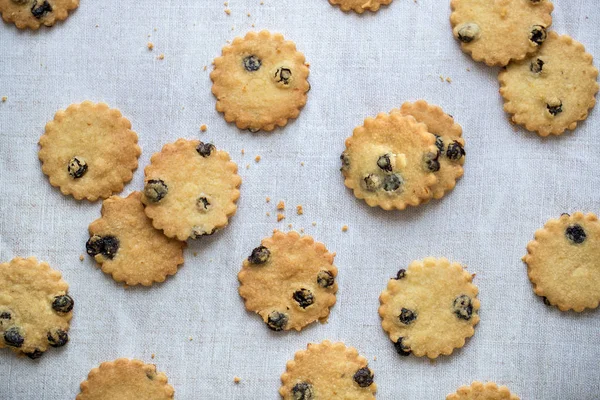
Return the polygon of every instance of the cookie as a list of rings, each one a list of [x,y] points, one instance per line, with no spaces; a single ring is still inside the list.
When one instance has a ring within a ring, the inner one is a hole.
[[[356,197],[364,200],[370,206],[378,206],[386,210],[395,209],[404,209],[409,205],[416,206],[432,198],[432,187],[438,182],[435,174],[440,168],[435,136],[427,132],[427,125],[418,122],[411,116],[404,116],[397,113],[389,114],[379,113],[376,118],[367,118],[362,126],[355,128],[353,135],[346,140],[346,149],[341,156],[342,165],[341,171],[345,179],[344,184],[353,191]]]
[[[478,290],[472,283],[472,276],[459,263],[451,263],[445,258],[438,259],[429,257],[421,261],[413,261],[406,270],[402,269],[388,282],[387,289],[381,292],[379,314],[382,319],[382,327],[388,334],[399,354],[405,356],[411,353],[418,357],[425,356],[436,359],[440,354],[450,355],[454,349],[464,347],[465,339],[474,335],[474,327],[479,321],[478,311],[481,304],[477,298]]]
[[[235,122],[238,128],[255,132],[260,130],[271,131],[277,126],[284,127],[290,119],[297,118],[301,109],[305,104],[310,86],[307,80],[309,69],[303,54],[297,51],[294,42],[285,41],[283,36],[263,30],[259,33],[250,32],[243,38],[235,38],[231,44],[223,48],[222,55],[214,60],[214,70],[209,74],[213,83],[212,92],[217,99],[216,110],[223,113],[226,122]]]
[[[258,313],[270,329],[277,331],[294,329],[298,330],[315,321],[326,322],[331,308],[336,303],[337,282],[336,284],[337,268],[332,264],[335,254],[329,253],[323,244],[315,241],[311,236],[300,236],[296,231],[285,233],[275,230],[272,237],[263,239],[260,246],[254,249],[245,261],[238,275],[240,283],[239,292],[245,303],[246,309]]]
[[[471,55],[475,61],[482,61],[490,66],[499,65],[503,66],[508,64],[510,60],[521,60],[529,54],[536,52],[547,36],[547,29],[552,23],[553,4],[548,0],[451,0],[452,11],[450,19],[455,38],[460,41],[462,50]]]
[[[136,359],[119,358],[115,361],[103,363],[98,367],[91,370],[86,381],[82,382],[80,386],[80,391],[75,400],[134,400],[138,399],[151,400],[166,400],[174,398],[174,388],[168,384],[167,376],[163,373],[156,371],[156,365],[148,364]]]
[[[439,106],[431,105],[423,100],[419,100],[414,103],[405,102],[399,110],[392,110],[392,112],[398,112],[403,115],[408,115],[412,116],[419,122],[426,124],[429,132],[433,134],[436,138],[435,144],[439,151],[439,157],[437,160],[440,166],[439,170],[435,172],[438,182],[431,187],[433,198],[438,199],[444,196],[446,192],[454,188],[457,180],[464,174],[463,167],[465,159],[465,152],[464,148],[465,142],[462,137],[462,129],[460,125],[454,122],[453,117],[445,113]]]
[[[542,296],[547,304],[554,305],[563,311],[572,310],[580,312],[587,308],[593,309],[598,307],[600,300],[600,224],[596,215],[590,213],[585,215],[579,211],[572,215],[564,214],[558,219],[550,219],[543,228],[535,232],[535,240],[530,242],[527,247],[528,254],[522,258],[527,265],[529,278],[533,285],[533,290],[538,296]]]
[[[595,104],[595,96],[599,88],[597,81],[598,71],[592,64],[593,59],[591,55],[586,53],[583,45],[566,35],[560,36],[552,31],[538,53],[522,61],[512,63],[499,73],[500,93],[505,101],[504,110],[511,115],[514,123],[522,125],[530,131],[536,131],[540,136],[561,135],[566,129],[574,130],[578,122],[586,119],[589,111]]]
[[[107,197],[122,190],[125,183],[130,181],[137,166],[141,151],[137,143],[137,134],[130,130],[132,124],[116,109],[111,109],[104,103],[96,104],[88,101],[78,104],[72,104],[65,110],[57,111],[53,121],[46,124],[45,133],[39,140],[39,157],[42,163],[42,170],[49,178],[51,184],[59,188],[64,195],[72,195],[77,200],[85,199],[92,201]]]
[[[381,5],[389,5],[393,0],[328,0],[333,5],[339,5],[342,11],[348,11],[352,10],[360,14],[367,10],[374,12],[378,11]]]
[[[0,12],[4,21],[15,24],[17,28],[23,29],[28,28],[36,30],[42,25],[49,26],[54,25],[56,21],[65,20],[68,16],[70,11],[76,9],[79,4],[79,0],[0,0]]]
[[[145,214],[140,192],[134,192],[125,198],[113,196],[103,201],[101,213],[102,217],[91,223],[89,227],[90,238],[86,244],[87,253],[95,259],[101,266],[102,271],[111,275],[115,281],[131,285],[141,284],[148,287],[155,282],[163,282],[168,275],[174,275],[177,271],[178,266],[183,263],[183,250],[185,243],[175,239],[167,238],[161,231],[154,228],[151,221]]]
[[[231,161],[227,152],[216,149],[214,145],[196,140],[179,139],[174,143],[166,144],[159,153],[154,154],[151,158],[151,164],[145,168],[145,185],[142,201],[146,206],[145,213],[151,219],[154,227],[163,230],[165,235],[182,241],[191,238],[195,239],[212,234],[217,230],[226,226],[229,218],[236,212],[236,202],[240,194],[238,189],[241,184],[241,179],[237,172],[237,165]]]
[[[360,356],[355,348],[346,346],[340,342],[332,343],[326,340],[321,343],[309,343],[306,350],[296,352],[294,359],[287,362],[286,371],[281,377],[282,385],[278,391],[284,400],[346,399],[361,400],[374,399],[377,386],[374,382],[374,373],[369,369],[367,361],[364,357]]]
[[[490,382],[484,384],[476,381],[469,386],[461,386],[456,393],[450,394],[446,397],[446,400],[519,400],[519,397],[511,393],[507,387],[503,386],[498,387],[496,383]]]
[[[17,257],[7,263],[0,264],[0,348],[8,347],[19,354],[23,354],[32,359],[40,358],[49,347],[61,347],[68,343],[69,338],[68,334],[74,301],[67,293],[68,285],[61,277],[61,273],[50,268],[46,262],[38,262],[35,257],[23,258]]]

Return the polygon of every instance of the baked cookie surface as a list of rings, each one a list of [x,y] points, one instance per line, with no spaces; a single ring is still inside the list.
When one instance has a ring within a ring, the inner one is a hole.
[[[17,28],[22,29],[27,28],[36,30],[42,25],[51,26],[60,20],[65,20],[68,16],[70,11],[77,8],[79,4],[79,0],[0,0],[0,12],[4,21],[15,24]]]
[[[389,5],[393,0],[328,0],[332,5],[336,5],[340,6],[340,9],[344,11],[349,11],[351,10],[357,13],[361,14],[366,11],[370,11],[375,12],[379,10],[381,5]]]
[[[509,389],[505,386],[499,386],[495,383],[491,382],[484,383],[476,381],[469,386],[461,386],[456,393],[450,394],[446,397],[446,400],[520,400],[519,397],[511,393]]]

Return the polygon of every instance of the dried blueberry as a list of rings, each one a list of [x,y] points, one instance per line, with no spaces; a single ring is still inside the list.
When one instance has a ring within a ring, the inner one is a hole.
[[[444,152],[444,143],[442,137],[434,134],[435,138],[436,136],[436,140],[435,144],[441,154],[442,153]]]
[[[266,247],[261,245],[253,250],[251,254],[248,258],[248,261],[253,264],[263,264],[267,262],[269,260],[270,256],[270,251]]]
[[[105,236],[93,235],[86,243],[86,248],[87,254],[93,257],[100,254],[109,259],[113,259],[117,252],[119,248],[119,241],[116,237],[112,236]]]
[[[410,355],[411,349],[407,346],[403,344],[403,337],[399,337],[397,341],[393,344],[398,354],[402,356],[406,356]]]
[[[480,29],[478,25],[474,23],[467,23],[459,28],[458,33],[458,38],[461,42],[465,43],[469,43],[478,38],[479,37]]]
[[[317,281],[318,285],[324,288],[328,288],[334,284],[334,278],[331,272],[324,270],[320,270],[317,276]]]
[[[395,191],[399,189],[403,183],[403,181],[399,174],[391,174],[390,175],[386,175],[383,182],[383,188],[384,190],[389,192],[391,191]]]
[[[65,331],[61,329],[57,329],[53,331],[49,331],[47,334],[47,339],[50,346],[55,347],[61,347],[65,345],[68,341],[69,340],[68,333]]]
[[[28,352],[24,353],[25,355],[31,359],[37,359],[43,356],[44,354],[44,352],[38,349],[36,349],[32,352]]]
[[[292,75],[292,73],[290,69],[281,67],[276,70],[275,75],[276,82],[281,83],[285,84],[283,85],[288,85],[290,82]]]
[[[196,148],[196,150],[202,157],[206,157],[210,156],[213,151],[215,150],[215,146],[213,144],[200,142]]]
[[[301,289],[293,293],[293,299],[298,303],[301,308],[305,308],[313,304],[314,302],[314,297],[311,291],[307,289],[303,288],[301,288]]]
[[[417,314],[411,310],[404,308],[402,308],[400,314],[398,318],[402,324],[408,325],[412,323],[416,320],[417,316]]]
[[[144,188],[144,194],[147,199],[151,202],[156,203],[160,201],[167,195],[168,191],[168,187],[163,180],[159,179],[152,179],[148,180]]]
[[[552,104],[547,104],[547,109],[549,113],[553,116],[555,116],[563,111],[562,108],[562,102],[560,101],[557,102]]]
[[[197,199],[196,204],[198,209],[203,212],[207,212],[208,211],[211,204],[208,199],[208,198],[204,196],[201,196]]]
[[[55,296],[52,304],[52,308],[57,312],[64,313],[68,313],[73,309],[74,305],[74,301],[68,294],[63,295]]]
[[[84,159],[80,157],[76,156],[71,159],[68,164],[67,170],[70,176],[75,179],[80,178],[87,172],[88,166]]]
[[[373,378],[374,376],[371,370],[367,367],[362,367],[364,368],[360,368],[354,375],[353,378],[356,383],[361,387],[367,387],[373,384]]]
[[[473,312],[472,301],[470,297],[466,295],[461,295],[454,300],[453,305],[453,311],[458,317],[458,318],[466,320],[470,320]]]
[[[424,159],[426,167],[427,170],[431,172],[435,172],[439,171],[440,167],[439,159],[440,153],[439,151],[438,151],[434,153],[430,152],[424,155]]]
[[[406,270],[404,269],[400,269],[397,274],[395,279],[398,280],[402,279],[404,278],[406,274]]]
[[[258,70],[261,66],[262,63],[260,59],[254,55],[251,55],[244,58],[243,61],[244,68],[249,72],[253,72]]]
[[[0,320],[11,320],[12,318],[11,313],[7,311],[4,311],[0,313]]]
[[[547,36],[546,28],[544,26],[538,25],[534,25],[531,30],[530,34],[529,35],[529,40],[537,45],[541,45],[545,40]]]
[[[213,227],[213,229],[209,231],[204,228],[204,227],[196,225],[192,227],[190,237],[193,239],[198,239],[204,236],[208,236],[212,235],[217,231],[217,227]]]
[[[568,239],[575,244],[580,244],[584,242],[586,240],[587,236],[583,228],[578,224],[574,224],[566,228],[565,233],[565,234],[567,238]]]
[[[542,72],[544,61],[539,58],[538,58],[531,62],[530,67],[530,71],[536,74],[538,74]]]
[[[376,191],[381,185],[381,178],[378,176],[374,174],[367,174],[363,179],[363,187],[368,191]]]
[[[31,8],[31,12],[35,18],[39,19],[46,15],[48,12],[52,12],[52,6],[47,2],[49,1],[45,0],[42,4],[38,6],[37,4],[37,0],[33,3],[33,4]]]
[[[17,348],[22,346],[24,342],[24,340],[23,336],[22,336],[19,328],[14,326],[4,331],[4,340],[6,344],[7,345],[13,347],[18,347]]]
[[[392,166],[390,158],[390,154],[385,154],[381,156],[380,156],[377,162],[378,167],[387,172],[392,172]]]
[[[544,304],[548,306],[551,306],[551,304],[547,297],[543,296],[542,299]]]
[[[350,166],[350,161],[348,156],[346,152],[344,150],[340,156],[340,158],[342,162],[342,166],[340,170],[343,171],[347,170]]]
[[[314,396],[312,387],[313,386],[306,382],[299,382],[292,387],[291,394],[293,400],[310,400],[314,399]]]
[[[460,160],[466,154],[462,145],[457,141],[453,141],[453,142],[449,144],[446,153],[447,158],[451,160],[456,161]]]
[[[289,319],[287,315],[283,313],[276,311],[272,311],[268,316],[267,324],[270,329],[276,331],[280,331],[284,329],[287,324]]]

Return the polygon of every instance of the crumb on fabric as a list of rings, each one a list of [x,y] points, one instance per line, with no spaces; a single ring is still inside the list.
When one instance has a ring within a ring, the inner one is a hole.
[[[80,262],[81,261],[84,261],[84,256],[82,253],[79,257]]]
[[[6,102],[8,98],[7,96],[3,96],[1,100],[3,101],[1,102]]]
[[[266,197],[266,202],[269,203],[271,199],[269,198],[271,197]]]
[[[284,219],[285,219],[285,217],[282,213],[278,213],[277,216],[277,221],[279,222]]]
[[[443,82],[444,82],[444,78],[441,74],[439,77],[439,79]]]
[[[224,10],[227,15],[231,15],[231,10],[230,9],[226,9]]]
[[[207,130],[207,125],[203,124],[204,125],[201,125],[200,129],[202,132],[206,132]]]
[[[161,53],[157,58],[160,60],[164,60],[165,57],[164,54]]]
[[[255,24],[250,25],[253,27],[255,27]]]
[[[293,226],[290,222],[290,224],[288,224],[288,228],[291,228],[289,229],[293,228]]]
[[[345,225],[342,227],[342,231],[344,232],[348,231],[348,227],[349,226]]]
[[[152,42],[148,42],[147,45],[148,50],[152,51],[154,47],[154,44]]]
[[[255,158],[255,162],[257,162],[257,163],[261,160],[261,156],[259,155],[258,154]]]
[[[318,224],[316,222],[312,222],[312,226],[316,226]]]
[[[246,16],[251,17],[251,14],[249,13],[246,14],[248,15]]]
[[[206,65],[203,67],[203,71],[206,71],[207,70],[207,66]]]
[[[197,252],[193,252],[193,256],[196,257],[197,257],[198,253]]]
[[[233,379],[234,383],[235,383],[237,384],[241,382],[241,378],[237,377],[236,375]]]
[[[446,77],[446,82],[451,83],[452,81],[453,80],[449,77]]]
[[[467,66],[466,71],[470,72],[472,70],[468,67]]]
[[[283,200],[282,201],[281,199],[277,205],[277,209],[280,210],[284,210],[285,208],[285,204]]]
[[[304,162],[301,162],[300,165],[303,166],[305,165]]]
[[[301,205],[297,205],[296,209],[297,213],[297,215],[303,215],[303,206]]]
[[[377,360],[377,356],[374,356],[373,360],[376,361]],[[415,0],[415,2],[416,2],[416,1]]]
[[[300,233],[304,233],[304,228],[300,228],[299,232],[300,230]]]
[[[270,216],[271,215],[270,212],[266,212],[266,216]]]
[[[153,352],[151,355],[152,360],[153,359],[155,358],[155,354]]]
[[[241,149],[241,154],[244,155],[245,154],[245,150],[243,149]]]
[[[249,169],[250,167],[250,166],[248,163],[246,166],[246,169]]]

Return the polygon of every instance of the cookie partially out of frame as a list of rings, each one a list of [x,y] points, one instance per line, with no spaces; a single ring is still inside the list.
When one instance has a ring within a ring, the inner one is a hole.
[[[15,24],[17,28],[22,29],[27,28],[37,30],[41,25],[50,26],[54,25],[57,21],[64,20],[68,17],[69,12],[77,8],[79,4],[79,0],[0,0],[0,12],[4,21]]]
[[[499,386],[493,382],[488,382],[484,384],[481,382],[475,381],[469,386],[461,386],[456,393],[450,394],[446,397],[446,400],[519,400],[519,397],[511,393],[509,389],[505,386]]]
[[[370,11],[375,12],[379,10],[381,5],[389,5],[393,0],[328,0],[332,5],[336,5],[340,6],[340,9],[344,11],[349,11],[351,10],[357,13],[361,14],[366,11]]]

